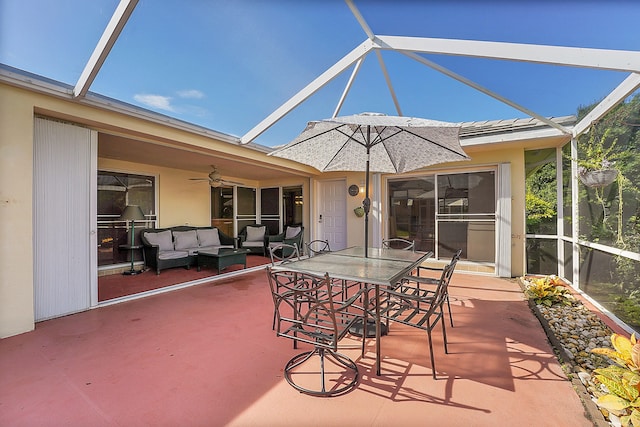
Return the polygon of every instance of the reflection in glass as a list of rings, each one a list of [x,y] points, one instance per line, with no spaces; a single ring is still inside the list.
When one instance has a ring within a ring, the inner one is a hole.
[[[637,274],[637,262],[583,246],[581,250],[580,273],[580,288],[590,296],[636,331],[640,333],[640,295],[637,290],[640,286]]]
[[[415,241],[415,249],[419,251],[431,251],[435,253],[435,180],[434,176],[416,178],[409,180],[395,180],[389,182],[390,205],[389,224],[389,238],[402,238]]]
[[[526,197],[526,233],[531,234],[542,234],[553,235],[557,234],[557,219],[556,151],[555,148],[525,151]]]
[[[279,187],[273,188],[261,188],[261,218],[260,223],[266,225],[268,230],[268,235],[275,235],[280,233],[280,201],[279,197],[280,191]]]
[[[302,218],[303,212],[303,201],[302,186],[297,186],[295,187],[283,187],[283,201],[284,225],[293,225],[302,224],[303,220]]]
[[[481,262],[495,262],[495,217],[496,203],[494,170],[468,173],[448,174],[412,178],[407,180],[389,180],[390,209],[389,224],[389,236],[414,240],[418,251],[434,251],[439,259],[449,258],[459,249],[463,249],[461,258]]]
[[[543,275],[548,274],[557,274],[558,270],[557,245],[557,239],[547,239],[527,238],[526,243],[527,273]]]
[[[211,187],[211,226],[216,227],[229,236],[233,236],[233,187]]]
[[[154,227],[156,218],[155,211],[155,177],[105,171],[98,171],[97,180],[97,211],[98,233],[98,265],[102,266],[129,262],[129,252],[120,248],[120,245],[130,244],[127,235],[127,223],[119,219],[121,214],[127,205],[139,205],[145,215],[145,221],[136,221],[135,228],[136,234],[134,242],[139,245],[139,234],[142,228]],[[134,261],[142,261],[141,251],[133,251]]]

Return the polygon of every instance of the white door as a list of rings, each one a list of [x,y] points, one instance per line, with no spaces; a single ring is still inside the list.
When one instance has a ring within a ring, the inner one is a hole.
[[[97,303],[96,181],[97,155],[96,132],[88,129],[64,123],[36,118],[34,133],[34,191],[33,195],[34,217],[34,281],[35,319],[39,321],[85,310]]]
[[[332,250],[339,250],[347,247],[346,212],[346,181],[342,180],[336,181],[320,181],[318,187],[318,220],[318,238],[324,240],[328,240]]]

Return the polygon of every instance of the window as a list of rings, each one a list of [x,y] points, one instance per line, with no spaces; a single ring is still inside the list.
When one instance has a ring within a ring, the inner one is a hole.
[[[268,232],[271,235],[275,235],[280,233],[280,210],[279,201],[280,187],[276,187],[272,188],[261,188],[261,218],[260,223],[267,226]]]
[[[119,219],[126,205],[139,205],[145,215],[145,220],[136,222],[135,227],[136,234],[134,242],[139,243],[139,233],[141,229],[155,227],[156,218],[155,209],[155,177],[105,171],[98,171],[97,184],[98,257],[98,265],[103,266],[129,262],[129,252],[119,247],[130,242],[128,235],[129,224]],[[138,251],[134,251],[134,260],[142,260],[142,254]]]
[[[216,227],[229,236],[234,236],[233,225],[233,187],[211,187],[211,226]]]
[[[283,198],[282,202],[284,218],[284,225],[293,225],[302,224],[303,220],[302,218],[303,210],[303,197],[301,185],[296,187],[283,187]]]

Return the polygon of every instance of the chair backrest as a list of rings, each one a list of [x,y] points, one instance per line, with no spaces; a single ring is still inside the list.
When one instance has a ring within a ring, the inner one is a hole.
[[[461,257],[462,249],[460,249],[456,251],[452,257],[450,264],[452,267],[452,269],[455,269],[456,265],[460,258]]]
[[[448,286],[455,268],[452,264],[449,264],[444,267],[442,271],[441,276],[435,289],[433,295],[430,295],[428,300],[431,305],[429,312],[432,313],[438,311],[446,301],[448,290]]]
[[[334,301],[335,294],[332,290],[331,279],[327,273],[323,276],[299,273],[290,271],[277,270],[267,267],[267,273],[276,313],[276,328],[277,336],[287,337],[297,341],[308,343],[318,347],[330,349],[337,351],[337,343],[348,331],[348,324],[344,320],[345,311],[339,301]]]
[[[324,253],[331,252],[330,246],[328,240],[313,240],[306,244],[307,252],[310,257]]]
[[[398,238],[389,238],[391,239],[386,239],[382,241],[382,247],[389,249],[398,249],[415,251],[415,241],[406,239]]]
[[[304,227],[300,225],[287,225],[284,229],[284,239],[290,239],[302,237],[301,236],[304,230]]]
[[[284,264],[296,260],[300,260],[300,255],[298,247],[296,243],[291,244],[281,243],[274,246],[270,246],[269,249],[272,266],[277,262]]]
[[[242,240],[251,241],[263,241],[268,233],[268,230],[266,226],[261,224],[249,224],[242,229],[239,234]]]

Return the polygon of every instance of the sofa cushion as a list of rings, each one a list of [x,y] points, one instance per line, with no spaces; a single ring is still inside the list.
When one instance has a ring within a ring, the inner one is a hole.
[[[159,245],[159,251],[170,251],[174,249],[172,238],[172,234],[170,230],[166,230],[161,232],[145,232],[144,236],[148,241],[152,245]]]
[[[198,241],[198,246],[201,247],[214,246],[218,246],[221,244],[219,236],[218,229],[213,228],[211,229],[200,229],[196,230]]]
[[[263,242],[265,237],[266,227],[264,226],[262,227],[247,227],[246,232],[246,241],[249,242]]]
[[[159,252],[158,258],[162,260],[174,259],[178,259],[187,257],[190,254],[186,251],[167,250],[160,253]]]
[[[299,226],[295,227],[287,227],[285,235],[285,239],[288,239],[296,237],[300,232],[301,231],[301,227]]]
[[[198,244],[197,235],[195,230],[191,230],[187,231],[173,231],[174,239],[174,244],[175,250],[187,250],[193,248],[197,248]]]

